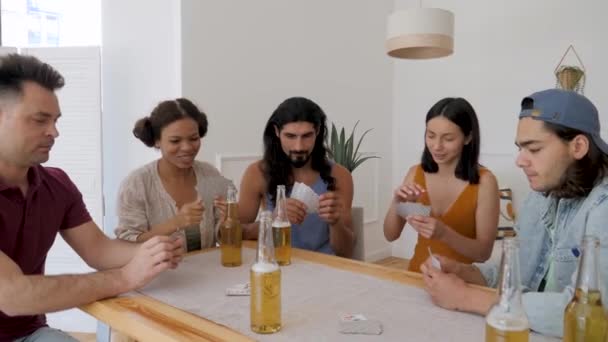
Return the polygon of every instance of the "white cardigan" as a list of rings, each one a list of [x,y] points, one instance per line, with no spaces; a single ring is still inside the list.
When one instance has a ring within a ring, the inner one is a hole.
[[[147,231],[153,226],[165,222],[177,213],[176,203],[166,191],[159,176],[157,164],[158,159],[135,170],[122,182],[118,197],[117,212],[119,219],[119,223],[115,231],[117,237],[134,243],[139,235]],[[214,246],[216,241],[215,232],[219,217],[219,213],[212,209],[215,196],[226,197],[227,189],[232,182],[221,175],[217,169],[210,164],[205,162],[195,161],[193,167],[197,181],[197,190],[204,203],[205,210],[200,226],[201,248],[206,248]]]

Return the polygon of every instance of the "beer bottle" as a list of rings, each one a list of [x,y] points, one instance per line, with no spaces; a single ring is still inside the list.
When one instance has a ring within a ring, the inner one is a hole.
[[[519,245],[517,237],[504,238],[500,270],[500,277],[498,291],[499,298],[497,303],[492,307],[486,317],[486,323],[485,342],[491,342],[505,341],[512,342],[526,342],[529,338],[529,324],[528,319],[523,307],[519,260]]]
[[[238,214],[237,190],[234,186],[230,186],[227,191],[227,208],[226,217],[220,228],[220,236],[221,262],[222,266],[231,267],[240,266],[242,263],[242,230],[239,219]]]
[[[272,224],[273,238],[274,242],[276,259],[279,265],[283,266],[291,264],[291,225],[287,216],[286,200],[285,189],[285,185],[277,185],[276,202],[274,213],[274,219]]]
[[[252,331],[262,334],[269,334],[277,332],[281,329],[281,271],[275,259],[272,231],[272,214],[268,211],[263,211],[261,215],[257,250],[256,261],[252,266],[250,272],[250,286],[251,290],[250,299],[250,324]]]
[[[600,342],[604,342],[607,337],[607,319],[602,304],[599,283],[600,274],[599,273],[598,257],[599,239],[594,236],[584,236],[582,244],[582,256],[579,262],[575,293],[571,301],[566,307],[564,314],[564,326],[563,341],[570,342],[577,342],[581,341],[592,342],[596,341]]]

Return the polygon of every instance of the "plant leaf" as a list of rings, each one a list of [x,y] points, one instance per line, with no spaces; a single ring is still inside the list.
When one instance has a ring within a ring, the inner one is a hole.
[[[354,162],[357,156],[355,152],[355,154],[353,154],[354,141],[354,134],[359,121],[357,121],[352,129],[349,137],[347,142],[346,151],[346,158],[345,165],[344,165],[348,170],[352,172],[352,168],[354,164]]]
[[[340,133],[340,137],[339,141],[340,141],[339,147],[340,155],[340,164],[343,165],[344,165],[346,153],[345,147],[346,141],[345,136],[345,132],[344,128],[342,128]]]
[[[338,136],[336,127],[334,123],[332,123],[332,129],[330,141],[330,152],[331,156],[334,160],[335,161],[337,157],[336,158],[337,150],[337,144]]]
[[[355,162],[352,170],[351,171],[351,172],[357,167],[363,163],[365,161],[369,159],[375,159],[375,158],[379,159],[381,157],[375,156],[366,156],[359,159]]]
[[[360,145],[361,145],[364,138],[372,129],[366,130],[357,141],[356,136],[356,129],[359,123],[357,120],[348,137],[346,135],[345,128],[338,129],[333,121],[332,123],[331,132],[328,150],[329,155],[333,158],[334,162],[343,166],[352,173],[356,168],[368,159],[379,158],[378,156],[369,155],[367,156],[362,156],[359,152]],[[355,141],[358,142],[357,143],[355,148]]]
[[[355,155],[359,153],[359,151],[358,153],[361,144],[364,138],[372,129],[367,129],[362,135],[359,140],[356,148],[354,152]]]

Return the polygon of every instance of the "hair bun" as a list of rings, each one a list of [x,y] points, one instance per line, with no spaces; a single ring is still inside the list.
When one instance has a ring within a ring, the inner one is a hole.
[[[149,147],[153,147],[155,142],[154,137],[152,123],[149,116],[140,119],[136,122],[135,126],[132,131],[135,137],[142,141],[145,145]]]

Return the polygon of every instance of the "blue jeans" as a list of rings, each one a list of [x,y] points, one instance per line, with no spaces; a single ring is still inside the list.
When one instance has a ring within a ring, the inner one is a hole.
[[[79,342],[77,340],[66,333],[60,330],[47,327],[42,327],[30,335],[17,339],[13,342]]]

